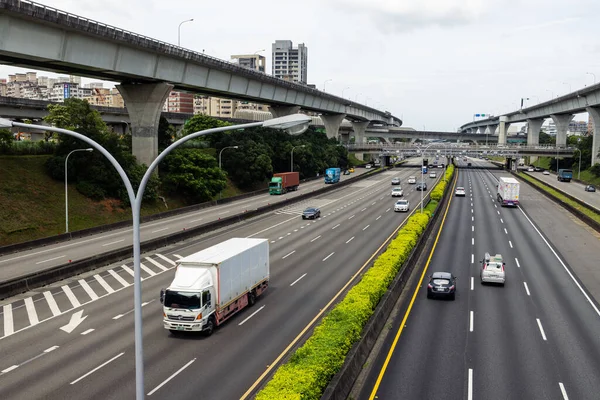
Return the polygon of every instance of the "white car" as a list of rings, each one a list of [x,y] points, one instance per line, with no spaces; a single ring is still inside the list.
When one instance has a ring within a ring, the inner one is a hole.
[[[408,181],[406,181],[410,184],[416,184],[416,176],[409,176]]]
[[[466,195],[464,187],[457,187],[455,191],[455,196],[462,196],[464,197]]]
[[[527,170],[527,172],[534,172],[534,168],[532,167],[528,167]]]
[[[429,175],[430,178],[436,178],[436,174],[435,172],[431,172]]]
[[[403,196],[403,192],[402,188],[394,188],[393,190],[392,188],[391,195],[393,197],[401,197]]]
[[[548,170],[544,170],[543,173],[543,175],[550,175],[550,172]]]
[[[408,212],[409,210],[409,201],[407,200],[399,200],[395,203],[394,207],[394,211],[397,212]]]
[[[480,263],[482,264],[482,268],[480,272],[480,279],[482,284],[487,283],[498,283],[504,286],[505,282],[505,264],[501,255],[499,253],[491,257],[489,253],[485,253],[484,259]]]

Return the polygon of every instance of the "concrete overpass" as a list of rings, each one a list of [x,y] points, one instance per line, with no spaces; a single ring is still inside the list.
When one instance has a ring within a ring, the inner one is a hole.
[[[378,121],[388,125],[402,126],[402,121],[387,111],[383,111],[299,84],[283,80],[212,57],[36,3],[24,0],[0,0],[0,63],[121,82],[117,87],[123,96],[130,116],[133,141],[133,153],[141,163],[149,164],[156,157],[158,149],[157,136],[158,123],[164,102],[172,88],[217,96],[269,104],[274,117],[295,113],[301,109],[321,113],[328,137],[337,137],[340,124],[345,117],[351,120],[356,134],[361,138],[369,121]]]
[[[543,145],[534,146],[524,145],[476,145],[460,146],[455,144],[443,143],[435,143],[429,146],[423,146],[407,143],[385,144],[380,143],[378,144],[349,144],[345,145],[349,152],[387,154],[400,153],[404,155],[419,155],[421,151],[432,155],[436,153],[451,156],[479,155],[511,157],[526,156],[557,156],[560,158],[571,158],[577,150],[576,148],[566,147],[559,147]]]
[[[500,116],[468,123],[461,126],[461,131],[475,133],[479,132],[483,133],[487,130],[493,134],[499,127],[498,140],[500,144],[505,143],[506,133],[512,123],[524,122],[528,123],[528,144],[533,145],[539,144],[539,132],[546,118],[552,118],[557,129],[556,142],[558,146],[566,147],[567,139],[567,132],[569,125],[575,114],[589,112],[593,125],[592,165],[599,162],[598,154],[600,150],[600,84],[595,84],[548,101]]]

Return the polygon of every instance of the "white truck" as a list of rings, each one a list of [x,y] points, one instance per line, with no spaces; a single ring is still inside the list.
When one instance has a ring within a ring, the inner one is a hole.
[[[215,328],[247,306],[252,306],[256,300],[268,287],[270,266],[269,261],[269,243],[267,239],[247,238],[232,238],[181,259],[177,262],[175,276],[168,288],[161,290],[160,300],[163,305],[163,327],[174,334],[181,331],[202,331],[208,336],[212,334]]]
[[[515,207],[519,205],[519,192],[520,184],[515,178],[511,177],[500,177],[498,182],[497,191],[497,201],[501,203],[501,206],[511,206]]]

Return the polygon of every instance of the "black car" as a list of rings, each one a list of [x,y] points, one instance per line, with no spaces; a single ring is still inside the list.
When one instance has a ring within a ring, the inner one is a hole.
[[[430,278],[429,282],[427,286],[427,298],[440,297],[446,297],[455,300],[456,286],[456,277],[449,272],[435,272],[428,278]]]
[[[591,185],[586,185],[584,189],[587,192],[595,192],[596,190],[595,186]]]
[[[423,191],[427,190],[427,184],[424,182],[418,182],[415,188],[416,191]]]
[[[320,209],[315,207],[308,207],[310,208],[305,209],[302,214],[302,219],[316,219],[320,217],[321,216]]]

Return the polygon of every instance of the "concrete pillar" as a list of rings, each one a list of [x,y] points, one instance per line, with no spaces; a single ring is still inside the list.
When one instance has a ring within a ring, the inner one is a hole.
[[[549,116],[553,119],[557,130],[556,139],[556,143],[557,147],[566,147],[567,139],[567,133],[570,123],[574,116],[573,114],[553,114]]]
[[[338,135],[341,124],[346,115],[344,114],[322,114],[320,117],[324,124],[326,132],[327,138],[333,138],[338,139]]]
[[[366,143],[365,133],[370,121],[361,121],[359,122],[351,121],[352,126],[354,131],[355,143],[359,143],[362,144]]]
[[[506,120],[509,119],[505,116],[500,116],[499,119],[499,124],[498,141],[498,145],[505,145],[506,143],[507,136],[507,132],[510,126],[510,123]]]
[[[342,132],[338,135],[340,136],[340,140],[342,144],[348,144],[350,141],[350,136],[349,132]]]
[[[165,101],[174,86],[166,83],[140,84],[121,84],[116,86],[123,98],[129,115],[132,133],[132,152],[139,163],[149,166],[158,154],[158,131],[159,121]]]
[[[271,105],[269,108],[273,118],[277,118],[281,117],[298,113],[300,109],[300,106],[288,106]]]
[[[528,132],[527,143],[528,146],[535,146],[539,144],[539,135],[541,127],[545,119],[541,118],[539,119],[527,119],[528,128],[527,131]]]
[[[586,110],[589,114],[591,118],[593,126],[592,151],[591,166],[595,165],[595,164],[600,162],[600,159],[598,155],[600,151],[600,108],[596,107],[586,107]]]

